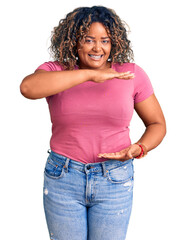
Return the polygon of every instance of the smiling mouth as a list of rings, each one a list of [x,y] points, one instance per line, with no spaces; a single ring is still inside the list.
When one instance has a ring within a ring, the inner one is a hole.
[[[96,60],[100,60],[104,55],[96,55],[88,54],[92,59]]]

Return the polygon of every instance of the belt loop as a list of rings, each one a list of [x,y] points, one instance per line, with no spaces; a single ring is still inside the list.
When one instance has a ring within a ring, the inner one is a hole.
[[[64,169],[65,167],[65,171],[67,174],[68,170],[68,167],[70,159],[68,157],[65,162]]]
[[[109,171],[106,170],[105,163],[104,162],[100,163],[102,164],[103,172],[103,176],[106,177],[107,177],[107,172]]]

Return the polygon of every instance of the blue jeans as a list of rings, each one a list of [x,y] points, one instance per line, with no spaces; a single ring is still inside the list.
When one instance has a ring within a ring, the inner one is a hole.
[[[51,151],[47,159],[44,176],[44,207],[47,224],[51,240],[125,240],[127,229],[131,212],[133,193],[133,159],[122,162],[117,160],[108,160],[104,162],[83,164]]]

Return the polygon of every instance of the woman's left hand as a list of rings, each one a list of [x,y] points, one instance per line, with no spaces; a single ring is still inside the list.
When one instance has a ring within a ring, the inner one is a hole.
[[[141,151],[141,150],[140,146],[136,144],[133,144],[131,145],[127,148],[124,149],[119,152],[111,153],[102,153],[98,154],[99,159],[100,158],[104,157],[105,158],[118,160],[123,161],[133,158],[134,158],[140,155]]]

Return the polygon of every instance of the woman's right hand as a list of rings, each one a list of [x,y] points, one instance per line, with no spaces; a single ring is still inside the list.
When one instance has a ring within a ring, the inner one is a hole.
[[[93,76],[91,80],[98,83],[102,83],[106,81],[106,80],[110,80],[114,78],[123,79],[127,80],[135,78],[134,77],[134,73],[129,72],[131,71],[125,72],[118,72],[113,69],[109,68],[110,69],[102,70],[94,70],[94,72]]]

